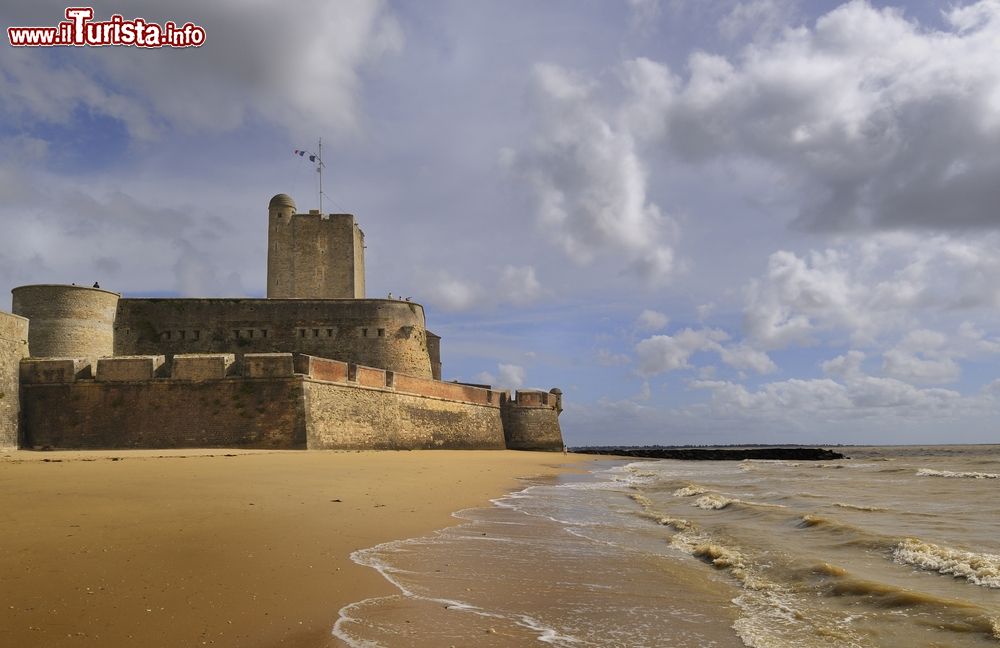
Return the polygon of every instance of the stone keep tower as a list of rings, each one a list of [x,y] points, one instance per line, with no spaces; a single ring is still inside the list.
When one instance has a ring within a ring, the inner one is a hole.
[[[315,209],[306,214],[297,214],[295,202],[287,194],[277,194],[270,200],[268,212],[267,298],[332,299],[364,299],[365,293],[364,235],[352,214],[321,214]]]

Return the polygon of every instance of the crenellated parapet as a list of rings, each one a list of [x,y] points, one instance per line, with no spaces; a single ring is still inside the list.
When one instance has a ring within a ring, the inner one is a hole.
[[[28,447],[132,448],[225,447],[348,449],[413,449],[428,448],[501,449],[505,447],[500,408],[505,392],[434,380],[355,364],[292,353],[246,354],[238,373],[233,354],[178,354],[169,367],[159,355],[99,358],[93,365],[85,358],[29,358],[20,362],[21,391],[24,396],[24,438]]]

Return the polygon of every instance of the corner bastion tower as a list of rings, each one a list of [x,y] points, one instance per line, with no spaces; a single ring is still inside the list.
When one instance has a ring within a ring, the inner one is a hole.
[[[561,391],[519,390],[515,395],[487,386],[441,381],[440,337],[426,330],[424,307],[411,301],[365,298],[364,234],[352,214],[297,213],[293,199],[280,193],[268,203],[267,298],[126,298],[112,291],[73,285],[29,285],[13,289],[12,315],[0,314],[0,446],[74,448],[252,447],[259,448],[372,449],[450,448],[559,450],[563,445],[558,419],[562,406]]]

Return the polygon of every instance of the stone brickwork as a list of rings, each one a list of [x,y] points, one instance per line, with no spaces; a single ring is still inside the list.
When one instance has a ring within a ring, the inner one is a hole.
[[[22,383],[51,383],[72,382],[78,378],[85,379],[92,377],[92,367],[90,360],[82,358],[54,358],[32,359],[21,359],[20,368],[20,378]]]
[[[416,303],[393,300],[306,300],[232,299],[120,299],[115,324],[114,354],[118,355],[161,354],[171,357],[176,354],[234,353],[240,364],[245,353],[294,352],[381,368],[428,378],[432,376],[428,351],[423,307]]]
[[[431,377],[435,380],[442,380],[442,366],[440,356],[441,337],[430,331],[426,331],[428,353],[430,361],[432,374]]]
[[[559,451],[564,447],[558,416],[562,409],[561,391],[555,389],[550,392],[530,390],[518,391],[514,400],[505,398],[501,408],[506,446],[508,449]]]
[[[150,380],[162,374],[165,360],[163,355],[143,355],[141,356],[125,356],[98,358],[97,363],[95,377],[97,381],[106,382],[121,382]]]
[[[307,407],[307,448],[315,449],[501,449],[505,447],[499,407],[458,402],[432,397],[401,393],[386,389],[368,388],[347,384],[314,381],[306,379],[304,383]]]
[[[464,385],[441,383],[323,359],[285,354],[250,356],[246,366],[256,376],[193,380],[178,375],[140,380],[107,381],[78,379],[66,370],[66,382],[23,382],[25,444],[31,447],[90,448],[252,447],[257,448],[376,449],[501,449],[505,447],[498,392]],[[399,379],[408,393],[390,387]],[[309,373],[290,375],[293,367]]]
[[[228,378],[214,381],[156,380],[133,382],[76,381],[71,383],[23,385],[24,437],[26,447],[78,448],[89,449],[209,447],[274,448],[305,448],[305,441],[301,378],[259,380]]]
[[[171,377],[175,379],[200,381],[205,380],[222,379],[232,374],[235,363],[235,354],[186,354],[174,356],[172,366]]]
[[[267,278],[267,297],[272,299],[293,298],[322,299],[363,299],[365,295],[364,236],[352,214],[321,214],[317,211],[297,215],[294,201],[286,195],[278,194],[269,203]]]
[[[292,353],[263,353],[261,354],[247,354],[244,358],[244,375],[251,378],[291,377],[294,373],[293,358]]]
[[[112,355],[114,351],[114,323],[120,295],[109,291],[78,286],[54,285],[29,285],[13,289],[12,309],[14,313],[30,319],[29,344],[33,357],[82,357],[94,360],[99,357]]]
[[[0,311],[0,448],[16,448],[19,444],[19,426],[20,410],[19,385],[20,361],[28,355],[29,322],[25,318]]]

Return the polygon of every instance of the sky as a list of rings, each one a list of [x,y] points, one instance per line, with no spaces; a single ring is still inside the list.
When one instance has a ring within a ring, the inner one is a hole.
[[[94,2],[96,20],[112,16],[202,25],[207,39],[201,48],[147,50],[134,47],[14,48],[4,43],[0,69],[0,291],[31,283],[91,283],[132,296],[264,296],[267,202],[274,193],[292,194],[301,211],[318,207],[316,173],[294,150],[324,148],[324,210],[355,213],[365,233],[368,296],[404,295],[425,306],[428,328],[442,336],[443,378],[564,391],[563,432],[568,445],[766,443],[996,443],[1000,398],[1000,0],[895,2],[764,0],[537,0],[206,2]],[[0,6],[3,26],[56,25],[67,5],[41,0]]]

